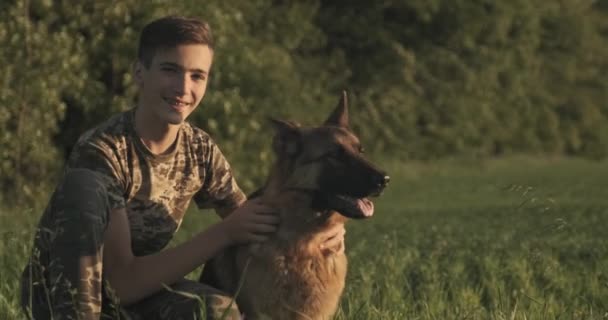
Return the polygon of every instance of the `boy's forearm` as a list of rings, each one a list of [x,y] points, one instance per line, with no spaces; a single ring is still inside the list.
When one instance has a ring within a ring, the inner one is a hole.
[[[122,304],[127,305],[138,301],[162,289],[164,284],[169,285],[177,281],[207,261],[231,243],[221,223],[213,225],[190,240],[173,248],[167,249],[155,254],[134,258],[121,274],[121,279],[114,279],[111,283]]]
[[[222,219],[224,219],[241,206],[242,206],[245,201],[246,200],[241,201],[241,202],[229,207],[216,208],[215,210],[217,215]]]

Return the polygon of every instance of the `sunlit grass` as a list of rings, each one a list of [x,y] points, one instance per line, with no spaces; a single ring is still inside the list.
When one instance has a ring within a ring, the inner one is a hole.
[[[349,257],[349,271],[346,289],[337,318],[344,319],[608,319],[608,243],[605,236],[608,223],[608,167],[606,163],[577,160],[540,160],[521,158],[481,162],[445,161],[430,164],[408,163],[388,163],[387,168],[393,180],[384,195],[376,201],[376,215],[370,220],[349,222],[347,236],[347,253]],[[0,319],[23,319],[17,300],[20,273],[25,263],[31,242],[31,233],[41,209],[5,209],[0,212]],[[211,212],[198,212],[191,210],[173,244],[183,241],[217,219]]]
[[[450,161],[441,165],[411,166],[405,164],[393,167],[393,183],[378,204],[378,209],[373,221],[352,224],[347,236],[350,261],[348,286],[343,303],[342,319],[598,319],[608,317],[608,244],[603,234],[608,218],[608,169],[604,163],[591,163],[583,161],[542,161],[527,159],[513,159],[465,166]]]

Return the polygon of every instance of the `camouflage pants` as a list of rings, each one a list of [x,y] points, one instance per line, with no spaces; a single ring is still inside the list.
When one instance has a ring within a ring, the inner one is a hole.
[[[240,315],[235,303],[231,304],[231,298],[216,289],[198,282],[184,279],[170,286],[171,290],[164,289],[136,303],[126,306],[121,306],[103,279],[102,264],[103,234],[108,224],[109,207],[105,188],[93,170],[73,169],[67,173],[53,195],[50,202],[41,219],[36,232],[31,258],[23,272],[21,286],[21,305],[29,318],[38,319],[221,319],[226,309],[227,316],[223,319],[240,319]]]

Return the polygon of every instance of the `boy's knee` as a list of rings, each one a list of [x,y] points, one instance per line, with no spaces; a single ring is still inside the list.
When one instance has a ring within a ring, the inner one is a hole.
[[[234,320],[241,319],[241,315],[238,306],[232,297],[217,289],[198,283],[190,281],[185,281],[175,286],[175,291],[185,291],[200,297],[200,299],[196,299],[191,297],[187,297],[176,294],[172,296],[178,300],[170,304],[174,309],[175,307],[180,315],[195,311],[199,318],[212,320],[217,319],[221,319]],[[201,314],[197,311],[204,311]]]
[[[100,174],[92,170],[88,169],[74,168],[76,169],[68,169],[65,174],[60,188],[64,193],[82,193],[94,195],[97,194],[103,194],[107,193],[106,187]]]
[[[237,305],[233,298],[229,296],[218,294],[211,294],[205,296],[205,308],[207,312],[207,319],[241,319],[241,315]]]
[[[99,174],[87,169],[71,169],[66,172],[53,197],[50,208],[54,226],[52,228],[58,242],[69,244],[76,242],[81,243],[80,247],[88,254],[95,253],[101,242],[109,220],[109,207],[107,190]]]
[[[63,179],[56,193],[55,205],[59,206],[59,209],[77,215],[82,222],[89,222],[107,224],[109,206],[107,190],[100,174],[88,169],[69,169],[65,174]]]

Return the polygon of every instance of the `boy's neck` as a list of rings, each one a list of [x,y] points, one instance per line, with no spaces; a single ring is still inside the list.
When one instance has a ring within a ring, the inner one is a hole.
[[[158,155],[166,153],[176,140],[181,125],[176,125],[160,121],[161,120],[142,111],[140,107],[135,110],[135,131],[142,142],[153,154]]]

